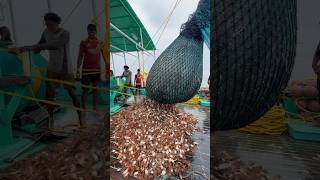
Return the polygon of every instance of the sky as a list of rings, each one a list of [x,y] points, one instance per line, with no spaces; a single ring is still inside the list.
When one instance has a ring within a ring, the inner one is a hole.
[[[141,21],[144,25],[151,38],[161,25],[163,21],[167,18],[176,0],[152,0],[154,1],[146,0],[128,0],[131,6]],[[188,20],[189,15],[193,13],[196,10],[199,0],[182,0],[179,5],[175,10],[159,42],[156,46],[157,49],[155,53],[157,58],[165,48],[169,46],[179,34],[180,30],[180,26]],[[206,45],[204,45],[203,60],[203,86],[208,86],[206,83],[210,73],[210,51]],[[123,70],[124,61],[123,57],[117,55],[113,55],[115,64],[115,74],[120,75]],[[138,61],[136,57],[126,56],[127,63],[134,75],[138,66]],[[149,56],[145,56],[145,64],[146,72],[149,71],[156,58]],[[159,38],[159,34],[153,40],[155,44]]]

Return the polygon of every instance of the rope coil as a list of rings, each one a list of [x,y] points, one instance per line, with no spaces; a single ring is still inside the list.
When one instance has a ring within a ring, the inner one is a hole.
[[[278,135],[280,135],[287,129],[286,126],[286,112],[283,108],[278,106],[273,106],[266,114],[256,121],[250,124],[245,127],[238,129],[241,131],[257,134]]]

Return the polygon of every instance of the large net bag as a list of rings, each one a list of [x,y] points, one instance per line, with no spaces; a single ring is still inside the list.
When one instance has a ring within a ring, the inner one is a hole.
[[[202,65],[203,57],[203,39],[201,29],[207,29],[210,25],[210,0],[200,0],[196,11],[182,27],[180,34],[164,51],[157,59],[153,65],[148,75],[146,87],[147,95],[149,98],[164,104],[171,104],[184,102],[190,99],[195,95],[196,95],[200,87],[202,80],[202,73],[203,69]]]
[[[212,38],[213,38],[211,56],[213,65],[212,76],[213,106],[213,110],[214,128],[222,130],[242,127],[256,120],[264,114],[277,102],[282,91],[286,86],[292,71],[295,55],[297,26],[296,21],[296,0],[213,0],[213,8],[212,21],[213,25]]]

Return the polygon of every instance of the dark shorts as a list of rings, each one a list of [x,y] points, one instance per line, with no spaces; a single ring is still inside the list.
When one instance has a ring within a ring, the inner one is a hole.
[[[141,88],[143,86],[140,85],[136,85],[136,88]]]
[[[98,74],[94,74],[82,75],[81,83],[84,85],[90,85],[92,83],[96,83],[100,81],[100,73],[96,73]]]
[[[56,80],[54,81],[46,81],[46,86],[48,91],[51,92],[55,91],[55,90],[58,86],[62,84],[66,89],[75,89],[75,86],[68,83],[70,83],[75,84],[75,79],[73,75],[73,74],[66,73],[60,72],[47,71],[46,74],[47,78],[49,79]],[[62,81],[67,83],[69,84],[63,84],[59,82],[55,82],[58,81]]]
[[[89,85],[91,83],[95,82],[100,81],[100,74],[91,74],[89,75],[83,75],[81,80],[82,84]]]

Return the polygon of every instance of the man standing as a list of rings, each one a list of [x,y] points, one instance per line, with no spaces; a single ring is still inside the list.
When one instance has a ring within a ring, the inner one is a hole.
[[[70,55],[69,50],[69,46],[70,36],[68,31],[64,29],[59,26],[61,19],[57,14],[53,13],[47,13],[44,17],[46,28],[43,32],[40,40],[38,44],[31,46],[27,46],[20,48],[20,51],[35,51],[36,54],[43,50],[49,50],[49,58],[46,75],[48,79],[53,79],[67,81],[73,83],[75,79],[74,80],[73,66]],[[54,82],[50,81],[46,81],[46,100],[53,101],[55,97],[55,90],[58,84]],[[64,88],[67,90],[73,101],[74,106],[80,108],[80,101],[76,95],[74,86],[64,84]],[[54,129],[53,113],[55,107],[51,105],[47,105],[47,109],[51,120],[49,124],[49,129]],[[80,126],[84,126],[83,117],[81,111],[78,111],[79,120]]]
[[[94,87],[98,87],[100,80],[100,76],[101,72],[100,71],[101,67],[100,62],[101,56],[103,53],[102,48],[103,50],[103,41],[99,40],[96,36],[97,30],[95,25],[90,23],[87,27],[88,36],[85,40],[81,41],[80,46],[78,58],[78,75],[80,70],[81,65],[83,65],[82,73],[83,75],[81,80],[83,85],[89,85],[91,84],[91,82]],[[83,88],[82,99],[82,107],[86,109],[86,102],[89,90],[88,88]],[[93,91],[93,109],[97,111],[97,107],[98,95],[99,91],[95,88]],[[103,60],[106,62],[106,59]]]
[[[126,64],[124,67],[124,71],[121,77],[125,77],[125,86],[131,86],[132,84],[131,78],[132,76],[132,72],[130,71],[128,66]]]
[[[139,70],[138,68],[137,73],[135,76],[135,82],[134,80],[135,84],[135,88],[138,88],[136,90],[136,94],[139,94],[139,91],[142,86],[142,74],[140,72],[140,68]]]
[[[132,86],[132,82],[131,80],[132,76],[132,72],[130,71],[128,66],[126,64],[124,67],[124,71],[121,77],[122,79],[124,76],[125,80],[125,87],[122,89],[124,89],[124,93],[128,93],[128,87],[130,88]],[[126,101],[127,95],[124,95],[123,104],[126,104]]]

